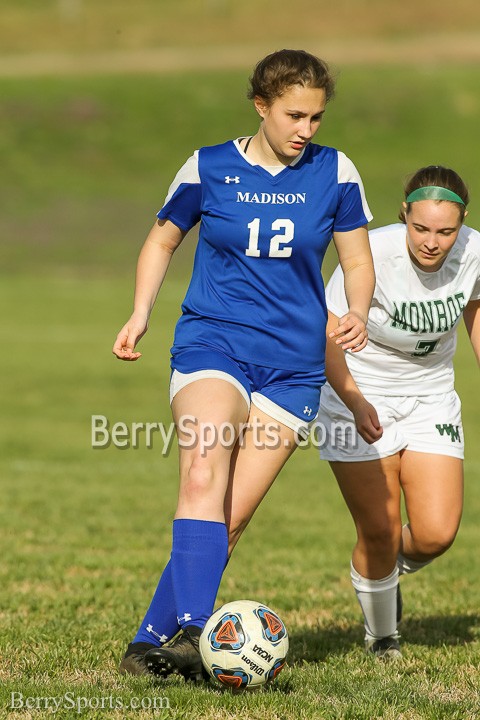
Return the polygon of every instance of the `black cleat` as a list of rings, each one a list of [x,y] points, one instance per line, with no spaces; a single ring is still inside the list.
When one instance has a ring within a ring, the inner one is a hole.
[[[192,624],[184,628],[182,634],[178,635],[169,646],[157,647],[148,651],[145,656],[145,662],[149,672],[158,677],[166,677],[172,674],[181,674],[186,680],[196,683],[208,678],[208,674],[204,670],[199,650],[199,640],[202,629]]]
[[[389,636],[380,639],[367,641],[365,645],[365,650],[367,654],[373,654],[379,659],[385,661],[396,661],[402,658],[398,637]]]
[[[400,584],[397,585],[396,604],[396,618],[397,624],[401,621],[403,612],[403,601],[400,586]]]
[[[129,644],[119,666],[119,671],[121,675],[130,675],[137,676],[148,675],[149,671],[145,662],[145,656],[146,652],[157,647],[156,645],[144,642],[138,642]]]

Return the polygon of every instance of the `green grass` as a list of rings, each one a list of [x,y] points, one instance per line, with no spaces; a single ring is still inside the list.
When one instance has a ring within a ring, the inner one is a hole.
[[[143,613],[168,552],[176,493],[177,460],[175,450],[165,459],[157,442],[154,449],[90,449],[90,415],[103,413],[113,422],[170,421],[167,393],[169,347],[191,257],[191,248],[181,249],[141,346],[144,356],[138,364],[118,363],[109,352],[115,335],[130,311],[134,262],[138,249],[178,165],[196,147],[255,130],[255,116],[243,98],[245,74],[221,73],[169,77],[0,81],[2,171],[0,191],[5,210],[0,215],[2,332],[7,344],[2,357],[0,556],[0,717],[7,717],[11,691],[33,696],[89,698],[91,705],[111,696],[126,704],[133,698],[167,697],[171,708],[155,713],[157,718],[335,719],[472,719],[477,717],[480,656],[478,531],[480,463],[478,459],[478,371],[463,331],[457,355],[457,387],[463,401],[467,445],[465,514],[454,548],[425,571],[404,581],[403,663],[392,669],[363,656],[359,610],[349,580],[349,557],[354,538],[353,525],[326,463],[320,463],[313,448],[298,451],[287,465],[241,541],[224,576],[218,602],[249,596],[270,604],[283,616],[291,635],[289,666],[269,690],[237,697],[211,688],[191,689],[174,680],[158,685],[147,679],[120,679],[115,668]],[[397,68],[360,71],[346,67],[341,73],[337,100],[330,106],[320,140],[343,148],[360,168],[377,224],[394,220],[400,202],[402,177],[425,162],[452,164],[468,181],[472,190],[471,225],[479,226],[480,173],[475,155],[478,121],[478,69],[452,67],[414,73]],[[88,718],[152,718],[151,711],[88,710]],[[65,707],[55,717],[72,718],[78,713]]]

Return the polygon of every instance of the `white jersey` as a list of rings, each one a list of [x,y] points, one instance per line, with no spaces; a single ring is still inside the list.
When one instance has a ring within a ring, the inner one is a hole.
[[[456,329],[465,306],[471,300],[480,299],[480,233],[463,225],[454,245],[440,269],[434,272],[425,272],[412,263],[407,248],[405,224],[398,223],[373,230],[369,234],[376,275],[376,284],[367,326],[369,337],[367,347],[358,353],[346,352],[347,364],[359,388],[368,393],[399,396],[442,394],[452,390],[454,382],[453,360],[456,344]],[[338,266],[326,288],[327,308],[341,318],[348,310],[344,289],[342,269]]]

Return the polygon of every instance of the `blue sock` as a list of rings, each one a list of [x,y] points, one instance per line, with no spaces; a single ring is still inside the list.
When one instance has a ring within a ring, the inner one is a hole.
[[[176,519],[173,524],[173,543],[171,559],[173,585],[179,626],[194,625],[202,628],[212,613],[221,578],[227,561],[228,547],[228,535],[226,525],[220,522],[186,519]]]
[[[145,617],[142,622],[132,643],[145,642],[160,646],[175,635],[180,630],[177,620],[177,615],[173,591],[171,567],[171,562],[169,562],[163,572]]]

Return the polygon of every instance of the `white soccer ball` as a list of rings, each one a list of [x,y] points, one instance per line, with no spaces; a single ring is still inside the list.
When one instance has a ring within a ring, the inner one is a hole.
[[[263,604],[248,600],[228,602],[212,614],[201,633],[199,646],[203,664],[208,673],[220,684],[235,690],[255,688],[275,679],[284,666],[289,646],[288,634],[284,624],[277,614]]]

